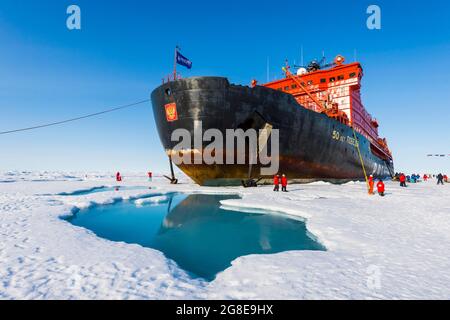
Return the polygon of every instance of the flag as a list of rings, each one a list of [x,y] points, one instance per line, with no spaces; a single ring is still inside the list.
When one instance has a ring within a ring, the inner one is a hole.
[[[177,50],[176,53],[176,63],[183,66],[187,67],[189,69],[193,68],[192,67],[192,63],[189,59],[185,57]]]

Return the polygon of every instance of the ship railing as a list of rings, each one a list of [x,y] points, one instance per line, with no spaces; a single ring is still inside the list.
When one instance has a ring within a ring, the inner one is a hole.
[[[175,74],[170,74],[168,75],[164,78],[162,78],[162,84],[168,83],[172,81],[176,81],[177,80],[182,79],[182,78],[181,74],[177,73],[176,72],[176,76]]]

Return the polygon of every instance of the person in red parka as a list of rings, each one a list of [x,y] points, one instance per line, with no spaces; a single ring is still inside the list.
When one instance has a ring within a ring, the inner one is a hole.
[[[448,177],[445,173],[443,177],[444,182],[448,183]]]
[[[369,194],[371,195],[373,194],[374,184],[373,175],[370,175],[369,178],[369,182],[368,180],[369,186]]]
[[[273,181],[274,187],[274,191],[279,191],[280,178],[278,174],[276,176],[275,174]]]
[[[423,179],[425,182],[429,179],[428,178],[427,174],[424,174]]]
[[[116,175],[116,181],[118,182],[122,181],[122,178],[120,172],[117,172]]]
[[[385,186],[382,180],[380,179],[377,184],[377,189],[378,193],[380,196],[384,196],[385,194],[384,195],[385,190]]]
[[[406,187],[406,177],[402,172],[399,178],[400,182],[400,186],[402,187]]]
[[[286,174],[283,174],[281,180],[282,190],[283,192],[287,192],[287,187],[288,181],[286,176],[284,175]]]

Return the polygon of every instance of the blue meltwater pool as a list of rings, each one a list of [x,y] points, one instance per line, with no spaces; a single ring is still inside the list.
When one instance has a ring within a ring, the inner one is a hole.
[[[240,197],[227,195],[183,194],[169,194],[162,197],[155,198],[156,202],[149,202],[150,198],[142,205],[127,201],[110,205],[96,206],[79,212],[67,219],[72,224],[92,230],[98,236],[111,240],[137,244],[159,250],[193,276],[213,280],[217,273],[229,267],[232,261],[238,257],[251,254],[268,254],[291,250],[326,250],[308,233],[304,222],[281,215],[247,211],[243,212],[221,209],[220,201],[226,199],[235,199]]]

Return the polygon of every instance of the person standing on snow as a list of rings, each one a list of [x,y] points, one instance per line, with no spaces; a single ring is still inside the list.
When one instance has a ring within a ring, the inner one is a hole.
[[[443,185],[444,184],[443,182],[443,178],[444,178],[442,174],[440,172],[437,177],[438,181],[437,182],[438,185],[441,184]]]
[[[368,180],[369,186],[369,192],[367,192],[371,195],[373,195],[374,184],[373,175],[370,175],[369,178],[369,182]]]
[[[402,187],[406,187],[406,177],[402,172],[399,177],[400,185]]]
[[[274,186],[274,190],[272,191],[277,191],[277,192],[279,191],[280,179],[279,175],[277,173],[274,177],[273,182]]]
[[[423,177],[424,182],[426,182],[428,179],[428,177],[425,173]]]
[[[120,172],[117,172],[116,175],[116,181],[118,182],[122,181],[122,178]]]
[[[447,182],[448,184],[448,177],[445,173],[443,176],[443,179],[446,184]]]
[[[283,192],[287,192],[287,187],[288,181],[286,176],[284,175],[286,174],[283,174],[281,180],[282,190]]]
[[[385,193],[384,195],[385,190],[385,186],[382,180],[380,179],[377,184],[377,190],[379,195],[384,197]]]

